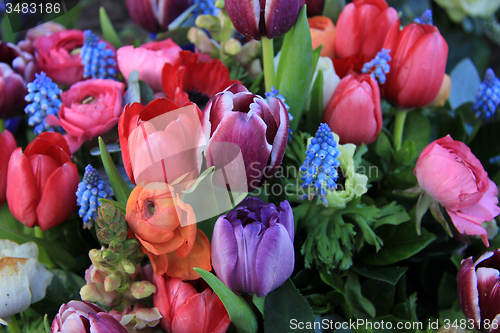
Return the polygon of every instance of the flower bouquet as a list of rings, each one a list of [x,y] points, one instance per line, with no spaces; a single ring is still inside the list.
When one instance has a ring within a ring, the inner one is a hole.
[[[114,5],[125,7],[134,23],[119,26],[99,0],[70,3],[6,1],[2,5],[0,57],[0,332],[286,332],[290,331],[323,332],[500,332],[500,237],[497,226],[500,173],[499,115],[500,83],[488,53],[500,44],[500,28],[495,16],[500,1],[488,1],[280,0],[127,0]],[[78,29],[79,15],[84,8],[99,16],[99,25],[91,29]]]

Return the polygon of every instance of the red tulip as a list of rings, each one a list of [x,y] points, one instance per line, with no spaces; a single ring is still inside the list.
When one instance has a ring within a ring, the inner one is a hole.
[[[23,153],[22,148],[15,149],[11,156],[8,167],[7,182],[7,201],[11,212],[14,217],[26,226],[31,227],[39,225],[42,230],[47,230],[61,223],[69,217],[76,207],[76,192],[79,181],[79,177],[77,167],[71,160],[69,148],[63,136],[58,133],[44,132],[31,141]]]
[[[341,13],[337,22],[337,29],[335,41],[335,51],[338,58],[345,59],[354,56],[361,55],[361,65],[365,62],[372,60],[381,49],[387,34],[391,27],[395,25],[399,27],[399,21],[397,11],[393,8],[388,6],[385,0],[353,0],[353,2],[345,6]]]
[[[130,16],[134,22],[143,28],[153,33],[157,33],[161,31],[167,31],[170,23],[192,5],[193,0],[126,0],[126,5]]]
[[[353,143],[357,145],[364,143],[368,144],[374,142],[381,130],[382,126],[382,116],[379,87],[376,81],[368,74],[358,76],[348,75],[341,80],[325,110],[323,121],[327,123],[334,132],[339,135],[341,144],[349,143]]]
[[[433,101],[437,95],[442,84],[446,66],[448,51],[448,45],[435,26],[428,24],[411,23],[401,31],[396,26],[390,31],[384,44],[384,48],[391,50],[390,55],[392,59],[388,64],[392,67],[387,75],[387,79],[381,90],[383,97],[403,108],[417,108],[427,105]]]
[[[5,203],[6,195],[7,174],[9,159],[12,153],[17,146],[16,140],[13,136],[8,130],[4,130],[0,135],[0,207]]]
[[[163,317],[160,321],[161,327],[168,332],[175,333],[193,332],[206,333],[221,333],[226,332],[229,326],[230,322],[229,316],[224,306],[217,295],[207,288],[199,294],[191,284],[183,282],[178,278],[171,278],[164,275],[163,276],[153,275],[153,284],[155,284],[157,291],[153,296],[154,307],[158,308]]]

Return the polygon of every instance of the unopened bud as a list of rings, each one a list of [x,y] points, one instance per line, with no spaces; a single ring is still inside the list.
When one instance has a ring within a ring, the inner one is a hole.
[[[261,44],[259,41],[255,40],[251,40],[246,43],[242,46],[241,51],[235,56],[234,60],[242,65],[246,65],[251,61],[259,56],[261,52]]]
[[[199,15],[196,19],[195,23],[197,27],[209,30],[212,34],[220,32],[221,28],[221,25],[219,20],[216,16],[212,15]]]
[[[116,260],[118,256],[110,249],[107,249],[103,251],[102,255],[103,259],[109,262],[112,261]]]
[[[98,290],[95,284],[91,283],[92,284],[87,284],[83,286],[80,290],[80,295],[82,300],[84,301],[97,302],[102,304],[103,302],[103,298],[101,294]]]
[[[229,38],[224,44],[224,53],[225,53],[231,56],[235,56],[237,54],[241,51],[242,47],[241,43],[237,40],[233,38]]]
[[[136,265],[129,260],[127,259],[122,259],[118,266],[121,272],[125,273],[130,275],[135,273],[136,271]]]
[[[195,44],[199,52],[207,53],[213,58],[218,58],[219,54],[219,50],[214,41],[212,41],[206,33],[202,29],[195,27],[191,27],[189,30],[187,35],[188,39],[191,43]]]
[[[225,4],[224,0],[216,0],[215,2],[215,6],[220,9],[225,9]]]
[[[109,249],[115,253],[117,253],[117,254],[121,252],[123,248],[123,246],[121,242],[114,240],[112,241],[111,241],[109,245]]]
[[[106,292],[110,292],[115,290],[119,288],[121,284],[122,279],[120,273],[118,272],[114,272],[114,273],[106,277],[104,281],[104,288]]]
[[[254,79],[256,79],[261,75],[263,71],[260,59],[258,58],[256,59],[255,59],[249,64],[248,71],[250,77]]]
[[[133,297],[137,299],[142,299],[147,297],[151,295],[156,292],[156,288],[151,282],[147,281],[137,281],[132,284],[130,288],[130,291]]]

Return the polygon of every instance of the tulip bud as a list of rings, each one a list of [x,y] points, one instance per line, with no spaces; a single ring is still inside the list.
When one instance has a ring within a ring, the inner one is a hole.
[[[259,40],[263,36],[271,39],[282,35],[289,31],[295,23],[297,17],[306,0],[293,0],[289,1],[269,0],[263,0],[259,1],[251,0],[225,0],[225,8],[236,30],[246,37]]]
[[[223,50],[225,51],[223,52],[231,56],[234,56],[240,52],[242,48],[241,42],[233,38],[229,38],[224,44]]]
[[[138,281],[136,282],[135,282],[131,285],[130,290],[132,296],[137,299],[142,299],[148,297],[154,293],[156,292],[156,288],[151,282],[147,281]]]

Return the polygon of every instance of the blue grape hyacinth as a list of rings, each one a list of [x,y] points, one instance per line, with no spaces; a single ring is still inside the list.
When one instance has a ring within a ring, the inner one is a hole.
[[[217,16],[217,15],[220,10],[220,9],[215,6],[215,0],[194,0],[194,3],[198,6],[193,10],[193,14],[196,18],[200,15],[212,15]]]
[[[490,67],[486,72],[484,79],[477,89],[475,100],[472,107],[473,112],[477,118],[482,118],[487,121],[491,119],[495,114],[497,108],[500,103],[500,80],[496,76],[493,70]]]
[[[29,115],[28,121],[28,125],[34,127],[34,133],[38,135],[43,132],[48,131],[54,131],[63,132],[62,127],[54,127],[46,123],[46,119],[48,115],[53,115],[57,117],[62,103],[59,97],[62,91],[57,86],[43,71],[39,74],[35,74],[35,80],[27,85],[28,94],[25,96],[25,100],[29,103],[24,109],[25,113]]]
[[[302,187],[308,190],[309,193],[299,196],[300,201],[307,199],[311,200],[318,195],[324,206],[329,206],[325,197],[328,191],[335,190],[337,186],[336,181],[338,178],[338,173],[337,169],[340,165],[338,158],[341,153],[338,148],[338,144],[333,135],[328,125],[323,122],[319,127],[314,138],[312,138],[310,143],[307,148],[306,157],[299,171],[303,172],[302,177],[303,182]]]
[[[83,78],[94,78],[107,79],[109,78],[116,79],[117,71],[115,57],[115,52],[111,49],[107,48],[108,46],[105,42],[101,40],[89,30],[84,31],[84,43],[80,51],[81,62],[84,67]]]
[[[78,188],[76,193],[77,199],[77,203],[80,207],[78,212],[79,216],[83,218],[84,228],[91,228],[94,220],[97,216],[97,209],[102,203],[98,200],[101,198],[111,198],[111,189],[107,187],[107,183],[101,180],[96,170],[89,164],[86,166],[84,175],[82,181],[78,184]]]
[[[386,74],[388,74],[390,70],[390,66],[388,63],[391,59],[389,53],[392,51],[389,49],[382,49],[382,51],[378,52],[375,58],[369,62],[365,63],[362,69],[362,73],[370,73],[371,76],[381,84],[384,84],[386,81]]]
[[[415,18],[414,21],[416,23],[422,24],[426,24],[433,25],[432,11],[431,9],[427,9],[421,16],[420,18]]]

